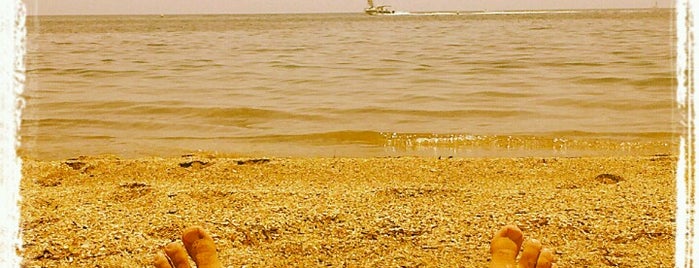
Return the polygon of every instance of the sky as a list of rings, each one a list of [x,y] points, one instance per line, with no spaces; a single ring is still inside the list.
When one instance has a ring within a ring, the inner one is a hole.
[[[343,12],[362,12],[367,5],[366,0],[24,0],[29,15],[83,15],[132,14],[234,14],[269,13],[320,13]],[[657,1],[658,7],[666,8],[674,6],[674,0],[521,0],[374,0],[376,5],[391,5],[395,10],[402,11],[477,11],[574,9],[636,8],[646,8],[653,7]]]

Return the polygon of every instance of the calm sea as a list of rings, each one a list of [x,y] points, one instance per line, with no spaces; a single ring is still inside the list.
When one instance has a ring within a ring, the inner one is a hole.
[[[560,156],[674,153],[681,124],[675,109],[675,37],[673,9],[492,13],[463,13],[459,15],[368,16],[361,14],[102,16],[65,16],[28,18],[26,109],[23,115],[21,154],[29,158],[54,159],[97,154],[114,154],[125,157],[174,156],[199,150],[258,156],[371,156],[402,155],[441,156]]]

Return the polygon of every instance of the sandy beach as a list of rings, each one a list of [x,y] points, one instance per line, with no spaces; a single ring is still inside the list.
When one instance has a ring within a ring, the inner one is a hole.
[[[149,267],[153,253],[168,242],[177,240],[183,227],[201,225],[212,232],[225,267],[335,266],[340,267],[483,267],[489,260],[489,242],[494,232],[505,224],[516,223],[528,237],[535,237],[554,250],[560,267],[674,267],[675,157],[664,155],[630,157],[548,158],[244,158],[226,155],[193,154],[175,158],[120,159],[113,156],[82,157],[59,161],[24,161],[21,205],[24,267]]]

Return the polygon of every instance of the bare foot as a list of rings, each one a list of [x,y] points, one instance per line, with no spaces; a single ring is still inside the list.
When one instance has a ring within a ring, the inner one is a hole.
[[[524,243],[523,233],[516,225],[507,225],[497,232],[491,242],[491,248],[490,250],[492,255],[491,268],[549,268],[553,267],[554,257],[553,253],[548,249],[542,249],[541,243],[533,238]],[[523,244],[524,246],[519,262],[515,261]]]
[[[182,237],[183,246],[175,241],[165,246],[164,250],[156,255],[154,261],[155,268],[190,268],[189,259],[187,255],[192,258],[198,268],[221,268],[222,266],[218,258],[214,242],[210,235],[202,227],[191,227],[184,230]]]
[[[491,242],[491,248],[490,250],[492,255],[491,268],[549,268],[553,267],[554,257],[553,253],[547,249],[542,249],[542,245],[539,241],[532,239],[524,242],[522,231],[515,225],[507,225],[497,232]],[[198,268],[221,268],[222,266],[218,258],[214,242],[210,235],[202,227],[191,227],[186,229],[183,233],[182,239],[184,247],[176,242],[169,243],[164,249],[164,251],[156,255],[154,262],[155,268],[191,268],[187,254],[193,259]],[[523,244],[524,243],[524,248],[521,256],[519,262],[515,261]]]

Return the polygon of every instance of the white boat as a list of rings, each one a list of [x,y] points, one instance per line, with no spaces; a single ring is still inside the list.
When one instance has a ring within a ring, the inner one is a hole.
[[[396,13],[394,12],[396,11],[392,10],[390,6],[386,5],[375,6],[373,2],[373,0],[367,0],[369,7],[365,8],[365,13],[369,15],[388,15]]]

